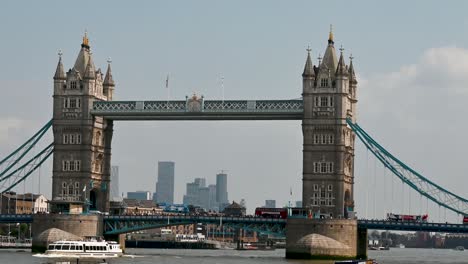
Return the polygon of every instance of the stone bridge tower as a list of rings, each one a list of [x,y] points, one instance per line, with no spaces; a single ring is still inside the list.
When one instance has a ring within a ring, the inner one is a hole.
[[[101,70],[95,68],[87,34],[85,33],[79,54],[73,67],[65,73],[61,58],[61,52],[54,78],[53,109],[53,127],[54,141],[51,211],[58,212],[80,213],[84,210],[98,210],[104,212],[109,212],[110,165],[111,159],[111,144],[113,129],[113,122],[90,114],[94,101],[105,101],[112,100],[115,85],[112,76],[110,62],[105,77]]]
[[[346,218],[353,217],[354,211],[354,196],[353,192],[354,178],[354,146],[355,136],[346,122],[346,118],[351,118],[355,123],[356,119],[356,93],[357,83],[351,56],[349,66],[345,64],[342,48],[338,59],[335,51],[333,34],[331,30],[327,47],[323,57],[318,57],[318,66],[313,66],[309,50],[303,74],[303,86],[304,116],[302,124],[304,141],[303,146],[303,206],[311,209],[315,217],[330,218]]]

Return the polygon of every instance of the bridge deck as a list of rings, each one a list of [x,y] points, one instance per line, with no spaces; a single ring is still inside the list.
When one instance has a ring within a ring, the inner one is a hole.
[[[303,114],[303,102],[301,99],[285,100],[226,100],[228,101],[215,100],[191,99],[187,98],[187,100],[173,101],[98,101],[94,102],[91,113],[96,116],[101,116],[107,119],[118,120],[302,120]]]

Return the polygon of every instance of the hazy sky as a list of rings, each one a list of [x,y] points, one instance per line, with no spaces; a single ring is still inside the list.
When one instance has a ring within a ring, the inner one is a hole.
[[[325,51],[330,23],[334,25],[335,47],[344,46],[346,58],[352,53],[358,80],[358,123],[393,153],[425,176],[463,197],[468,197],[467,116],[468,84],[468,19],[466,15],[468,3],[464,1],[321,1],[89,1],[70,2],[56,1],[10,1],[2,3],[0,10],[0,48],[2,52],[0,67],[0,157],[4,157],[23,142],[52,117],[53,75],[58,61],[57,50],[62,49],[65,69],[71,68],[79,51],[83,33],[87,28],[96,66],[105,69],[107,57],[112,57],[113,76],[116,81],[115,100],[162,100],[168,96],[164,87],[166,75],[170,75],[171,98],[180,100],[195,92],[209,99],[221,99],[220,77],[224,75],[225,99],[286,99],[299,98],[301,93],[301,75],[306,57],[306,47],[310,45],[314,59]],[[112,163],[120,166],[120,192],[139,190],[154,191],[157,171],[157,160],[171,160],[176,162],[176,183],[175,202],[181,202],[186,183],[197,177],[205,177],[208,183],[215,183],[215,174],[223,169],[228,172],[229,200],[246,199],[249,211],[263,204],[265,199],[276,199],[279,206],[302,198],[302,135],[300,122],[209,121],[203,122],[164,122],[135,121],[115,123]],[[357,142],[355,199],[359,216],[382,217],[386,211],[419,213],[421,204],[427,203],[417,195],[411,195],[411,206],[408,200],[408,188],[404,188],[387,173],[369,157],[362,144]],[[50,160],[39,173],[18,191],[28,190],[33,186],[50,196],[51,178]],[[429,205],[431,219],[445,221],[445,210]],[[458,219],[447,212],[448,219]],[[401,196],[407,201],[403,209]]]

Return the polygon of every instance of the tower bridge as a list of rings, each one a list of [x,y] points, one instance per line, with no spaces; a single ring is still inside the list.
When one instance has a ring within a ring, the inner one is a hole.
[[[33,222],[35,239],[44,230],[54,227],[79,235],[112,235],[173,224],[206,223],[218,223],[266,232],[286,234],[287,240],[286,256],[292,258],[351,257],[367,255],[367,228],[394,230],[418,230],[468,233],[467,225],[424,223],[399,223],[388,221],[356,220],[354,193],[355,176],[354,172],[355,142],[356,136],[393,174],[421,195],[441,206],[460,214],[468,214],[468,200],[449,191],[429,180],[404,164],[369,136],[357,123],[356,109],[358,84],[352,59],[346,65],[342,48],[338,57],[335,50],[334,33],[330,32],[324,55],[318,58],[318,64],[314,65],[311,58],[311,50],[307,48],[307,56],[302,77],[302,97],[298,99],[272,100],[207,100],[202,96],[187,96],[185,100],[149,101],[113,101],[115,85],[109,60],[105,74],[95,67],[88,38],[85,33],[75,65],[65,73],[61,53],[54,76],[53,109],[53,120],[6,158],[0,161],[0,165],[11,159],[15,160],[0,171],[0,186],[3,192],[12,188],[29,176],[49,155],[53,155],[51,214],[30,216],[0,215],[0,222]],[[292,120],[301,120],[303,136],[303,182],[302,203],[310,213],[310,218],[266,219],[177,216],[167,219],[163,216],[102,216],[85,214],[89,209],[109,213],[109,196],[111,153],[113,123],[123,120]],[[50,126],[53,130],[53,143],[21,167],[18,163],[43,136]],[[324,248],[315,242],[317,237],[341,248]],[[20,166],[11,173],[15,166]]]

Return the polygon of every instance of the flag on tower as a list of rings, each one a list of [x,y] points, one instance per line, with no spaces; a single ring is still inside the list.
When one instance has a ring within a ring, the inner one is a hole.
[[[292,188],[290,188],[290,194],[292,197]]]
[[[169,75],[167,75],[166,82],[166,88],[168,88],[169,79]]]

